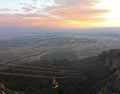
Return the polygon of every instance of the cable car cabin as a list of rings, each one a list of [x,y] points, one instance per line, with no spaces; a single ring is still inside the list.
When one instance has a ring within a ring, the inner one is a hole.
[[[52,85],[52,88],[57,88],[58,87],[58,83],[56,83]]]
[[[58,83],[55,78],[54,76],[53,81],[52,88],[57,88],[58,87]]]

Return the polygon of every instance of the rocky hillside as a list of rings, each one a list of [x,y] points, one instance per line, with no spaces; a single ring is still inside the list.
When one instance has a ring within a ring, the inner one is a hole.
[[[9,88],[16,91],[19,90],[19,91],[23,91],[27,94],[120,94],[120,49],[114,49],[109,51],[103,52],[98,56],[91,57],[81,60],[80,60],[73,64],[67,65],[70,68],[76,69],[76,72],[77,70],[79,74],[75,75],[72,75],[65,79],[59,80],[59,88],[55,89],[52,89],[51,86],[51,80],[45,79],[37,79],[21,77],[11,76],[6,76],[0,75],[4,78],[1,78],[1,81]]]
[[[120,94],[120,49],[114,49],[109,51],[103,52],[98,56],[96,57],[91,57],[82,61],[80,62],[82,62],[79,67],[80,71],[82,71],[83,75],[84,75],[89,78],[88,79],[89,81],[90,79],[92,83],[94,88],[93,91],[96,91],[96,94]],[[92,82],[96,81],[95,82],[95,83]],[[89,94],[89,93],[85,93],[88,94]],[[91,89],[89,90],[91,91]],[[93,94],[95,94],[94,92]],[[93,93],[90,93],[91,94]]]
[[[99,93],[100,94],[120,94],[120,49],[114,49],[116,50],[112,50],[108,52],[104,52],[100,57],[100,62],[103,62],[104,66],[109,68],[109,69],[111,72],[111,74],[110,74],[108,79],[107,79],[105,84],[104,85],[101,89]]]
[[[19,92],[13,91],[9,89],[6,88],[3,83],[0,83],[0,94],[25,94],[23,92]]]

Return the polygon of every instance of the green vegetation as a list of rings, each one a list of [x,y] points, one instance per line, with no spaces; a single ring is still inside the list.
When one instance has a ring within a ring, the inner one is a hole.
[[[2,80],[5,85],[12,90],[19,91],[24,91],[25,93],[26,94],[69,94],[92,94],[119,94],[120,92],[120,83],[119,85],[120,78],[120,49],[117,49],[106,52],[104,52],[98,56],[91,57],[81,60],[73,65],[71,66],[72,65],[67,66],[70,68],[72,67],[73,69],[75,68],[79,74],[75,75],[73,75],[63,74],[68,76],[68,78],[60,79],[58,79],[59,83],[59,88],[55,89],[52,89],[51,84],[52,84],[52,80],[50,79],[26,77],[10,76],[0,75],[4,78]],[[24,67],[24,65],[20,66],[18,66],[13,68],[13,69],[11,68],[5,71],[6,72],[18,73],[22,73],[26,74],[25,71],[20,70],[16,71],[13,71],[14,68],[20,69],[24,69],[28,70],[29,69],[34,70],[29,67]],[[40,75],[45,75],[38,72],[34,73],[33,71],[28,71],[27,74]],[[32,64],[30,65],[24,64],[27,66],[31,66]],[[33,63],[33,67],[35,67],[34,63]],[[35,66],[38,67],[39,65]],[[41,70],[43,69],[38,69]],[[51,68],[53,68],[52,66]]]
[[[0,72],[6,72],[26,74],[37,75],[52,76],[56,75],[57,76],[63,76],[61,77],[67,76],[67,78],[61,79],[57,79],[59,83],[59,87],[57,89],[53,89],[52,86],[52,81],[53,80],[49,79],[26,77],[14,76],[1,75],[0,81],[10,90],[5,93],[12,94],[119,94],[120,90],[119,86],[120,78],[120,49],[119,49],[108,51],[107,50],[120,47],[120,38],[112,36],[110,37],[103,35],[102,36],[85,34],[73,34],[73,35],[61,33],[53,33],[55,34],[49,33],[45,34],[39,33],[35,34],[20,36],[22,37],[12,39],[10,40],[0,40]],[[51,68],[51,70],[48,70],[40,68],[35,68],[38,67],[42,67],[40,66],[44,67]],[[70,70],[70,72],[60,71],[63,66],[65,70]],[[77,74],[71,72],[71,71],[75,72],[76,70]],[[50,72],[48,73],[43,73],[45,72]],[[102,52],[102,51],[106,51],[107,52]],[[28,66],[32,66],[33,67],[28,67]],[[10,65],[15,65],[13,66]],[[43,72],[40,71],[45,71]]]

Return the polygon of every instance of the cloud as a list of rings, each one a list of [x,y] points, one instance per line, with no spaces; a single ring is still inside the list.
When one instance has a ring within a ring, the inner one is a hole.
[[[96,0],[71,0],[73,1],[65,0],[55,0],[58,5],[59,3],[59,6],[54,7],[50,7],[45,10],[52,14],[57,15],[58,15],[65,18],[67,20],[73,20],[82,21],[86,21],[91,18],[95,18],[94,17],[96,18],[96,16],[99,16],[103,14],[108,12],[108,10],[100,9],[95,9],[93,6],[99,2]]]
[[[1,10],[0,8],[0,12],[7,12],[12,11],[10,9],[6,8],[2,8]]]
[[[73,26],[73,25],[77,26],[88,25],[86,26],[91,25],[92,21],[94,23],[100,23],[106,21],[106,18],[102,18],[104,17],[100,16],[106,13],[110,11],[109,10],[101,9],[96,9],[94,6],[98,4],[100,2],[97,0],[33,0],[34,4],[30,3],[29,4],[23,3],[21,3],[22,9],[24,11],[24,15],[23,13],[17,13],[9,15],[6,15],[2,16],[1,14],[0,21],[1,21],[8,24],[11,23],[14,25],[14,23],[17,23],[19,25],[36,26],[64,26]],[[2,20],[4,19],[8,18],[7,19],[9,20]]]

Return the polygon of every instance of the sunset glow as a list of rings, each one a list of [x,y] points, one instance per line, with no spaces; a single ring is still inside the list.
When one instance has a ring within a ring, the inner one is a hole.
[[[41,26],[46,27],[71,27],[75,28],[88,27],[103,27],[120,26],[120,11],[119,13],[120,5],[120,0],[11,0],[11,2],[8,2],[8,0],[0,0],[0,26],[10,26],[8,27],[15,26],[19,27],[24,26],[32,26],[37,27]]]

